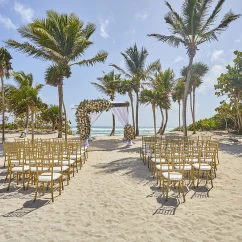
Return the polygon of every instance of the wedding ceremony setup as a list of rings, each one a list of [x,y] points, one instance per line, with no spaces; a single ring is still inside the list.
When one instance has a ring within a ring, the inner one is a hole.
[[[4,0],[0,0],[0,31],[1,35],[0,60],[0,242],[182,242],[242,242],[242,196],[240,190],[242,183],[242,38],[242,0],[155,0],[89,1],[79,0],[57,1]]]

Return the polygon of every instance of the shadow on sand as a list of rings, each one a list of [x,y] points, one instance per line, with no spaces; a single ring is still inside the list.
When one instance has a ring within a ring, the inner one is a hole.
[[[29,214],[30,213],[40,208],[49,204],[50,204],[50,200],[42,200],[38,199],[40,200],[36,200],[36,202],[33,202],[33,200],[27,201],[24,203],[22,207],[6,214],[2,215],[2,217],[22,217]]]

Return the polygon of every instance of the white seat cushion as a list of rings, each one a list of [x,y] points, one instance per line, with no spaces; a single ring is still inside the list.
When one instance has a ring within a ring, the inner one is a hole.
[[[167,164],[163,164],[160,166],[161,165],[156,165],[156,167],[158,170],[167,171],[168,171],[168,165]],[[172,169],[172,167],[170,164],[169,169]]]
[[[206,158],[202,159],[202,160],[209,163],[213,161],[213,159],[211,158]]]
[[[43,169],[39,168],[38,167],[38,172],[45,171],[49,170],[48,169],[47,167],[43,167]],[[32,172],[36,172],[37,171],[36,167],[30,167],[30,171]]]
[[[20,161],[16,159],[11,159],[11,164],[15,164],[13,165],[19,164]]]
[[[63,160],[62,163],[63,166],[73,165],[75,162],[75,160]]]
[[[46,182],[51,181],[51,173],[44,173],[38,177],[38,180],[41,182]],[[56,180],[61,177],[61,174],[59,173],[53,173],[53,180]]]
[[[202,164],[201,162],[200,166],[200,170],[204,171],[208,171],[211,170],[211,166],[206,164]],[[197,164],[193,164],[193,166],[195,169],[199,169],[199,163],[195,163]]]
[[[198,162],[198,158],[189,158],[189,162],[190,161],[194,163],[197,163]]]
[[[154,163],[161,163],[159,162],[164,163],[166,162],[165,158],[160,158],[162,159],[158,158],[155,158],[157,159],[153,158],[150,160]]]
[[[28,164],[34,164],[35,162],[35,160],[25,160],[25,163]]]
[[[191,169],[192,168],[190,164],[185,164],[184,167],[185,172],[186,171],[190,171]],[[183,167],[183,165],[179,166],[180,165],[176,165],[175,168],[176,169],[182,169]]]
[[[57,166],[55,167],[53,167],[53,171],[56,172],[60,172],[61,171],[61,167]],[[69,167],[67,166],[62,166],[62,171],[65,171],[69,169]]]
[[[81,155],[70,155],[69,158],[72,159],[80,159],[81,157]]]
[[[160,157],[160,154],[155,153],[157,154],[152,153],[151,155],[149,152],[148,156],[153,158],[154,157]]]
[[[29,166],[27,165],[23,165],[25,166],[17,166],[12,168],[12,171],[15,172],[22,172],[22,170],[27,171],[29,170]]]
[[[168,172],[163,172],[162,175],[165,179],[168,179],[168,176],[169,176],[169,179],[175,181],[179,181],[182,180],[182,174],[178,172],[170,172],[170,174],[168,175]]]

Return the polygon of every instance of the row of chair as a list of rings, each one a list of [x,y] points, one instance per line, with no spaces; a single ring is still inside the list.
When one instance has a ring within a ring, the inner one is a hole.
[[[185,202],[184,189],[184,185],[187,185],[192,184],[195,188],[195,180],[197,179],[197,187],[199,184],[202,177],[206,176],[206,184],[210,180],[212,188],[213,186],[213,177],[216,177],[217,164],[219,163],[218,152],[219,142],[211,140],[211,137],[204,138],[186,138],[174,137],[164,138],[153,136],[149,137],[142,137],[142,145],[140,149],[140,155],[145,165],[147,163],[150,170],[160,187],[162,186],[162,190],[164,195],[164,188],[166,185],[166,200],[167,202],[169,188],[171,184],[178,184],[179,194],[182,190],[184,200]],[[189,183],[185,184],[185,177],[188,177]]]
[[[66,141],[62,140],[21,140],[17,140],[13,142],[4,143],[5,161],[8,165],[7,170],[6,179],[9,179],[7,191],[10,189],[12,179],[16,179],[18,185],[20,179],[22,179],[22,185],[24,190],[29,188],[30,183],[32,184],[36,184],[36,189],[34,202],[36,199],[40,184],[44,195],[45,185],[47,185],[45,189],[51,188],[52,201],[54,201],[53,190],[54,192],[54,183],[59,183],[59,194],[61,194],[61,189],[64,189],[63,180],[66,180],[68,186],[71,172],[74,177],[75,171],[78,172],[78,166],[81,170],[82,165],[88,159],[88,152],[87,147],[83,147],[81,140],[70,140]],[[27,178],[27,185],[25,184]]]

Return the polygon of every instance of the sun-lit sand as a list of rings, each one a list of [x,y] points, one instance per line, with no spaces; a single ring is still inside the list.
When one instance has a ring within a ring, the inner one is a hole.
[[[5,169],[0,169],[0,241],[85,241],[89,242],[98,241],[104,242],[111,241],[202,241],[242,241],[242,174],[242,138],[239,143],[230,142],[227,135],[215,137],[221,139],[219,155],[220,161],[218,167],[217,176],[214,180],[214,188],[209,191],[202,184],[197,190],[191,187],[187,190],[185,203],[174,194],[166,202],[148,169],[139,158],[139,148],[141,144],[141,138],[136,139],[133,146],[127,148],[121,137],[98,137],[90,142],[90,149],[88,162],[71,179],[69,186],[65,186],[61,196],[55,191],[55,203],[50,202],[50,193],[47,192],[44,196],[38,196],[38,200],[34,204],[33,199],[35,189],[33,185],[28,191],[24,191],[13,183],[9,192],[6,191],[7,184],[5,180]],[[56,133],[49,135],[40,135],[35,137],[56,137]],[[20,134],[7,134],[8,140],[13,137]],[[2,150],[1,150],[1,167],[3,163]]]

